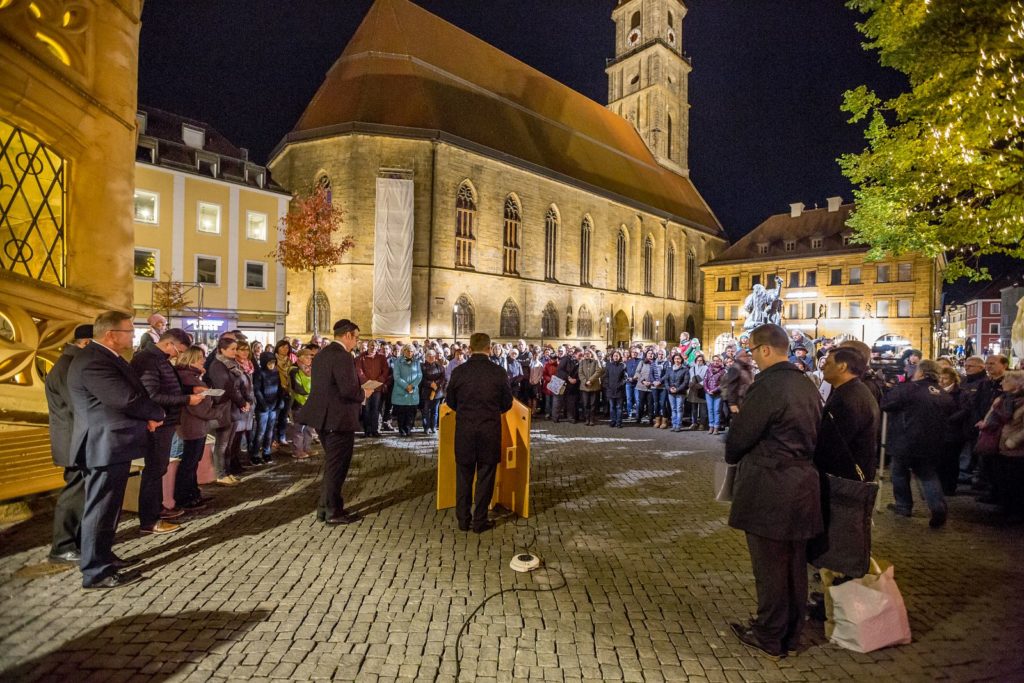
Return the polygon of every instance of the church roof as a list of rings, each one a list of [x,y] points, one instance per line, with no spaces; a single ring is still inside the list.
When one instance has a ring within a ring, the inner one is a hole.
[[[346,124],[369,124],[423,131],[437,131],[549,170],[722,236],[722,227],[689,179],[659,165],[632,124],[599,104],[406,0],[377,0],[292,131],[277,149],[292,141],[333,134]]]
[[[771,216],[705,266],[715,266],[733,262],[788,259],[822,255],[867,252],[869,246],[860,244],[844,244],[844,235],[852,234],[852,230],[845,225],[855,205],[851,203],[838,206],[832,212],[828,208],[801,210],[795,218],[791,212]],[[811,247],[814,238],[822,238],[821,247]],[[787,242],[792,244],[787,251]]]

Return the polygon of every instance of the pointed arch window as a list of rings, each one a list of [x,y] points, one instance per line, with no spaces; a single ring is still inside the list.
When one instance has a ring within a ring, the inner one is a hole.
[[[455,240],[456,244],[455,265],[461,268],[473,268],[473,249],[475,241],[475,219],[477,207],[475,194],[472,187],[467,181],[462,183],[457,193],[456,202],[456,231]]]
[[[630,23],[630,29],[638,28],[641,24],[641,14],[638,10],[631,16]]]
[[[674,136],[673,127],[673,120],[671,114],[667,114],[667,156],[672,159],[674,150],[673,149]]]
[[[472,302],[465,295],[461,295],[456,301],[454,313],[455,327],[455,332],[457,336],[469,336],[475,331],[475,311]]]
[[[580,285],[591,285],[590,264],[590,258],[592,230],[592,223],[589,216],[585,216],[583,220],[581,228],[580,269]]]
[[[665,339],[671,344],[675,343],[678,339],[676,328],[676,323],[673,315],[669,314],[666,318],[665,323]]]
[[[627,240],[624,228],[620,229],[617,239],[616,256],[616,287],[618,291],[627,291]]]
[[[542,337],[559,337],[559,320],[557,310],[551,301],[545,307],[542,316],[542,330],[541,328]]]
[[[306,310],[306,329],[321,335],[326,334],[331,330],[331,322],[330,307],[328,298],[323,291],[318,289],[308,300]],[[316,323],[314,328],[314,310]]]
[[[545,280],[550,281],[557,281],[556,273],[557,255],[557,246],[559,219],[557,209],[553,206],[548,209],[545,215]]]
[[[675,278],[676,256],[675,244],[670,244],[667,257],[666,288],[666,297],[674,299],[676,295],[675,292]]]
[[[698,290],[698,275],[696,263],[696,255],[693,249],[688,249],[686,255],[685,271],[686,279],[686,290],[685,295],[688,301],[696,301]]]
[[[653,318],[649,312],[646,312],[642,322],[642,330],[643,338],[647,340],[653,340],[655,335],[654,324]]]
[[[520,336],[520,313],[516,304],[509,298],[503,306],[501,313],[499,337],[515,338]]]
[[[503,273],[519,275],[518,265],[519,261],[521,226],[522,228],[521,209],[518,201],[513,195],[509,195],[506,199],[504,207],[503,266]]]
[[[652,238],[649,235],[645,240],[644,244],[643,261],[644,293],[650,296],[653,292],[653,256],[654,246]]]
[[[325,191],[328,202],[333,202],[332,182],[329,176],[324,174],[317,179],[317,187]]]
[[[582,339],[591,337],[593,333],[593,322],[591,314],[588,308],[584,305],[580,307],[578,312],[577,325],[577,336]]]

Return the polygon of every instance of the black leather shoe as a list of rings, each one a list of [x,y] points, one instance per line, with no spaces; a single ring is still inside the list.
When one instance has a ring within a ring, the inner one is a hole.
[[[478,534],[483,533],[494,528],[495,524],[493,521],[488,520],[482,525],[473,527],[473,531]]]
[[[112,564],[115,568],[115,569],[119,571],[123,569],[137,565],[142,561],[140,557],[134,557],[130,558],[115,558]]]
[[[784,652],[777,651],[770,649],[764,645],[753,631],[745,626],[733,622],[730,626],[733,632],[741,642],[751,648],[756,650],[773,661],[778,661],[785,656]]]
[[[48,562],[56,564],[79,564],[81,557],[80,552],[73,550],[58,554],[48,554]]]
[[[468,532],[470,529],[470,525],[467,523],[459,523],[458,526],[459,530],[464,532]]]
[[[122,587],[139,581],[143,578],[142,574],[136,571],[131,571],[127,572],[116,572],[94,583],[88,584],[83,583],[83,588],[91,590],[96,589],[110,589]]]
[[[354,523],[360,520],[359,514],[344,512],[326,519],[325,523],[329,525],[345,525]]]

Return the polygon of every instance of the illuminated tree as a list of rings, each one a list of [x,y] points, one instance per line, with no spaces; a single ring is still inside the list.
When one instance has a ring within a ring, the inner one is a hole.
[[[282,237],[276,248],[270,255],[287,269],[300,272],[311,272],[314,296],[316,291],[316,274],[318,269],[326,269],[329,273],[340,263],[344,254],[355,245],[351,236],[337,237],[343,224],[343,211],[333,205],[329,189],[321,184],[306,192],[294,195],[289,211],[281,220]],[[313,330],[319,329],[314,306]]]
[[[1024,259],[1024,50],[1024,3],[1020,0],[975,0],[965,3],[948,0],[849,0],[848,5],[868,15],[858,27],[868,40],[864,47],[879,51],[880,62],[907,75],[911,90],[885,102],[864,85],[846,93],[843,109],[851,114],[851,123],[866,121],[867,150],[839,159],[845,175],[856,184],[856,209],[849,222],[859,240],[871,245],[870,257],[916,251],[932,256],[944,253],[949,257],[948,281],[965,275],[977,280],[989,277],[976,258],[988,254],[1005,254]]]

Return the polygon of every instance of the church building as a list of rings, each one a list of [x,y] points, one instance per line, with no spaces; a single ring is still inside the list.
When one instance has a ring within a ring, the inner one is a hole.
[[[493,338],[623,344],[631,340],[676,339],[683,330],[694,333],[702,327],[701,266],[728,246],[721,226],[688,177],[688,63],[680,47],[685,6],[678,0],[621,0],[614,10],[616,55],[608,61],[609,105],[601,105],[406,0],[377,0],[293,129],[274,150],[269,166],[276,181],[295,192],[322,185],[345,214],[344,233],[353,235],[355,246],[331,273],[318,272],[316,292],[309,273],[288,273],[289,335],[310,334],[315,306],[323,333],[332,320],[346,316],[361,325],[364,337],[465,339],[472,331],[487,331]]]

